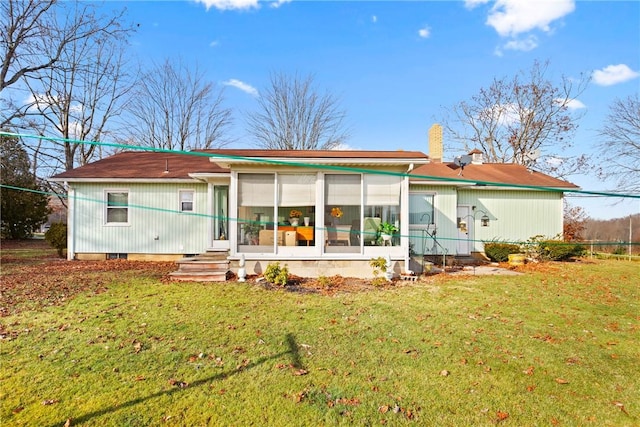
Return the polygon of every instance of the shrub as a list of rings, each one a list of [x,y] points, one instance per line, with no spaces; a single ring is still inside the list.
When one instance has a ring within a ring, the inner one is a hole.
[[[508,261],[508,255],[518,253],[521,251],[519,245],[501,242],[486,242],[484,245],[484,252],[488,258],[495,262],[504,262]]]
[[[560,261],[564,261],[574,257],[582,256],[585,252],[585,247],[581,244],[556,240],[546,240],[539,243],[539,252],[541,260]]]
[[[382,277],[380,276],[381,272],[384,275],[387,271],[387,260],[383,257],[376,257],[378,258],[373,258],[368,262],[373,269],[374,280],[373,278],[372,283],[375,286],[381,286],[385,284],[387,280],[384,276]]]
[[[282,286],[286,286],[288,282],[289,274],[288,269],[286,265],[281,267],[278,261],[274,263],[270,263],[268,264],[264,274],[265,279],[270,283]]]
[[[57,250],[58,256],[63,257],[64,255],[64,251],[67,247],[67,226],[62,223],[53,223],[48,230],[44,234],[45,239],[51,246]]]

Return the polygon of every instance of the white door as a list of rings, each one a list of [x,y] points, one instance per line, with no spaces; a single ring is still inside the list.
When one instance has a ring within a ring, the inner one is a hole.
[[[472,247],[472,243],[474,230],[474,221],[470,206],[457,206],[457,228],[458,232],[457,241],[457,255],[470,255]]]

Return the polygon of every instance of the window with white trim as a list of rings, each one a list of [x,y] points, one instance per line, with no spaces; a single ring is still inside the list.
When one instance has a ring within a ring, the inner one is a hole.
[[[128,215],[129,210],[128,205],[128,190],[111,190],[105,192],[106,204],[106,209],[105,220],[106,224],[126,224],[129,222]]]
[[[195,190],[179,190],[179,212],[195,212],[194,206],[195,202]]]

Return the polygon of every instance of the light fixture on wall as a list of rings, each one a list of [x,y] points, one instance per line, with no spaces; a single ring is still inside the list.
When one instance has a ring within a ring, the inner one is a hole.
[[[486,212],[482,210],[476,209],[476,206],[472,206],[474,221],[476,218],[476,214],[480,213],[484,214],[480,218],[480,223],[481,227],[489,227],[490,223],[490,218]]]

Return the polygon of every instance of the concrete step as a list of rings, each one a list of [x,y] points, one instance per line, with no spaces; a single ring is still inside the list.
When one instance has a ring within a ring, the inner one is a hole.
[[[207,250],[206,252],[193,257],[189,257],[183,258],[177,261],[178,267],[178,271],[171,273],[170,276],[173,280],[186,281],[196,281],[219,282],[226,281],[229,274],[230,261],[228,259],[228,251]]]
[[[229,269],[230,261],[226,260],[193,260],[185,261],[181,260],[177,262],[179,266],[179,271],[226,271]]]
[[[170,276],[173,280],[182,281],[209,282],[225,282],[227,279],[228,271],[220,272],[207,271],[185,272],[178,271],[170,274]]]

